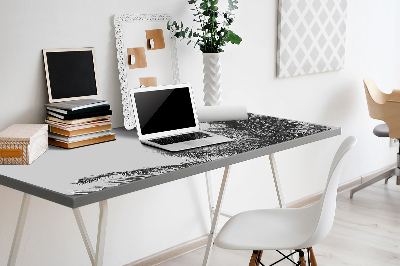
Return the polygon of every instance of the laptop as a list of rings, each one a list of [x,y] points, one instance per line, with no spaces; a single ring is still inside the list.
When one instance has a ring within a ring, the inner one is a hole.
[[[170,151],[178,151],[232,141],[232,139],[222,136],[200,130],[199,123],[195,107],[194,99],[191,86],[188,84],[173,85],[141,88],[130,90],[132,109],[134,112],[138,136],[140,141],[144,144]]]

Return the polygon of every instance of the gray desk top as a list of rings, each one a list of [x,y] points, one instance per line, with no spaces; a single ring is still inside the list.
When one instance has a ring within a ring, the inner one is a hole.
[[[49,150],[29,166],[0,165],[0,184],[24,192],[46,199],[71,208],[76,208],[142,189],[182,178],[276,152],[341,134],[340,128],[319,125],[303,122],[258,115],[249,114],[249,120],[203,123],[200,127],[204,130],[223,135],[235,139],[231,142],[173,153],[143,145],[137,140],[136,130],[128,131],[122,128],[115,130],[117,140],[110,142],[68,150],[51,146]]]

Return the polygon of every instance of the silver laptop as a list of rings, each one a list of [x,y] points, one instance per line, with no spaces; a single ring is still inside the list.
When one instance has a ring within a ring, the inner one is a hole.
[[[132,106],[135,116],[136,126],[139,139],[142,143],[170,151],[177,151],[231,141],[232,139],[200,130],[199,123],[195,107],[194,98],[190,84],[179,84],[175,85],[131,89],[130,92]]]

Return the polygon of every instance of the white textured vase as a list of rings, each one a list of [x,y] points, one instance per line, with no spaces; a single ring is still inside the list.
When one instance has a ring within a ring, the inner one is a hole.
[[[220,83],[221,85],[220,79],[221,75],[220,68],[220,53],[203,53],[203,63],[204,67],[203,69],[204,77],[203,81],[204,85],[204,102],[206,106],[219,105],[221,102],[221,94]]]

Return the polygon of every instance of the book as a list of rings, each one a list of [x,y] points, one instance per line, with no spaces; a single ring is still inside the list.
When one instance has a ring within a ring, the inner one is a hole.
[[[77,142],[94,138],[103,137],[103,136],[112,135],[111,130],[107,130],[99,132],[98,132],[81,135],[73,136],[70,137],[57,134],[49,132],[48,137],[50,139],[52,139],[66,143],[70,143]]]
[[[110,105],[108,104],[104,104],[106,105],[102,105],[90,107],[82,109],[74,110],[67,110],[51,107],[47,107],[45,108],[49,111],[52,111],[61,114],[69,115],[74,114],[78,114],[90,112],[101,111],[108,110],[110,109]]]
[[[75,114],[67,115],[69,114],[59,114],[52,111],[47,111],[47,114],[54,117],[58,118],[62,120],[70,120],[86,118],[101,116],[110,115],[112,114],[112,110],[104,110],[102,111],[98,111],[85,113]]]
[[[102,116],[87,118],[71,120],[62,120],[58,118],[51,116],[47,116],[47,120],[45,121],[49,121],[48,120],[57,122],[61,123],[74,125],[82,123],[90,122],[95,121],[106,119],[110,119],[112,117],[109,115],[105,115],[107,116]]]
[[[90,145],[115,140],[115,135],[106,135],[108,136],[104,136],[76,142],[72,143],[67,143],[60,141],[52,139],[49,139],[48,142],[51,145],[60,147],[64,148],[69,149]]]
[[[74,130],[64,130],[56,127],[50,126],[49,131],[52,133],[58,134],[70,137],[73,136],[82,135],[97,132],[108,130],[111,130],[111,124],[108,125],[98,126]]]
[[[45,120],[47,124],[54,128],[56,128],[68,131],[74,131],[76,130],[89,128],[99,126],[111,125],[111,120],[107,119],[105,120],[101,120],[90,122],[82,123],[74,125],[73,125],[62,123],[57,122],[49,120]]]
[[[68,101],[56,103],[53,103],[45,104],[45,107],[48,107],[61,109],[73,111],[76,110],[83,109],[87,108],[101,105],[108,104],[108,102],[104,100],[92,99],[82,99],[80,100]]]

